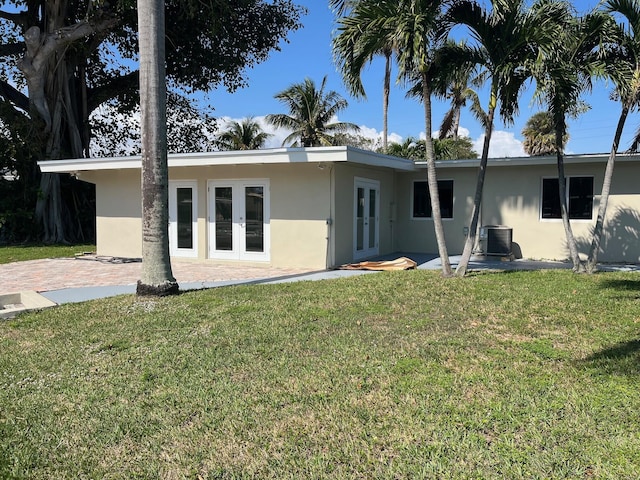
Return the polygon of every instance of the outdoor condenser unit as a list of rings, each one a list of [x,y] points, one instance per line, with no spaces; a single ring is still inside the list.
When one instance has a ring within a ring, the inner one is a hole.
[[[512,253],[512,229],[513,228],[501,225],[486,225],[480,228],[480,237],[479,235],[481,253],[485,255],[506,256],[510,256]]]

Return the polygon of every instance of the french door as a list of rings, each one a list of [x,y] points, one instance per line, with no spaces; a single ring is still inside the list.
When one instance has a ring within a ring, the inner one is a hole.
[[[359,259],[374,256],[379,253],[379,203],[380,191],[379,182],[372,180],[356,178],[354,188],[354,258]]]
[[[195,257],[198,255],[197,236],[197,181],[169,181],[169,236],[170,256]]]
[[[233,181],[210,181],[208,185],[209,205],[209,258],[266,261],[270,260],[270,219],[269,184],[268,180],[235,180]]]

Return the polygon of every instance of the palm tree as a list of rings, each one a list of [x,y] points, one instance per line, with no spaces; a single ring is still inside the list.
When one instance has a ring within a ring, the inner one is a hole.
[[[388,139],[388,112],[391,78],[391,65],[392,55],[395,49],[395,39],[380,35],[380,23],[387,20],[376,16],[380,11],[371,0],[352,1],[352,8],[348,16],[338,19],[337,35],[333,40],[333,49],[335,61],[342,73],[343,79],[347,87],[353,95],[366,98],[366,94],[361,79],[361,74],[365,66],[372,61],[375,56],[383,55],[385,59],[385,69],[383,87],[383,130],[382,143],[383,149],[387,149]]]
[[[262,148],[268,139],[274,135],[262,131],[261,127],[257,121],[252,117],[248,117],[239,122],[231,121],[226,124],[226,130],[217,136],[217,144],[223,150],[253,150]]]
[[[525,138],[523,144],[524,149],[527,154],[531,156],[542,156],[556,154],[555,137],[555,130],[553,122],[553,116],[547,111],[541,111],[531,116],[526,123],[522,133]],[[563,149],[567,142],[569,137],[566,133],[563,139]]]
[[[435,50],[437,39],[437,27],[442,15],[443,0],[380,0],[368,2],[368,8],[372,9],[370,17],[384,19],[377,24],[377,32],[381,38],[394,39],[400,80],[407,82],[417,78],[422,82],[422,93],[421,98],[424,108],[425,129],[427,133],[425,141],[425,156],[427,171],[427,180],[432,206],[434,229],[444,276],[451,276],[451,268],[447,250],[441,213],[435,162],[434,144],[431,136],[432,128],[432,108],[431,99],[433,91]]]
[[[616,85],[616,95],[621,103],[622,108],[605,170],[596,223],[593,230],[591,246],[586,264],[586,271],[591,274],[596,270],[597,260],[602,238],[604,221],[607,209],[616,155],[624,127],[628,114],[640,105],[640,39],[638,35],[640,31],[640,2],[636,0],[609,0],[605,6],[606,11],[622,15],[627,21],[628,29],[620,28],[619,33],[621,37],[619,47],[607,61],[610,77]],[[640,131],[632,145],[632,150],[637,150],[638,143],[640,136]]]
[[[333,144],[332,133],[343,133],[353,131],[359,131],[359,126],[346,122],[330,122],[340,111],[345,109],[348,105],[347,101],[334,91],[325,92],[327,77],[325,76],[322,81],[319,90],[311,79],[307,78],[301,83],[294,84],[274,96],[288,107],[289,114],[271,114],[266,116],[266,120],[277,128],[285,128],[293,132],[283,140],[283,145],[298,140],[302,147],[329,146]]]
[[[455,1],[447,13],[446,22],[448,28],[458,25],[463,25],[470,30],[472,38],[476,39],[476,46],[461,44],[456,47],[450,45],[447,54],[449,58],[465,71],[472,65],[480,69],[479,78],[490,78],[489,101],[486,112],[477,106],[474,112],[484,127],[485,135],[468,234],[460,261],[456,270],[456,275],[465,276],[473,247],[476,242],[480,209],[494,119],[497,109],[504,123],[512,123],[518,108],[518,98],[530,76],[527,65],[534,60],[537,53],[536,38],[545,32],[554,13],[553,4],[542,0],[527,9],[525,0],[492,0],[490,9],[485,9],[479,4],[470,0]]]
[[[151,295],[160,296],[178,293],[178,284],[173,276],[169,257],[168,214],[168,176],[166,122],[166,95],[164,13],[164,0],[138,0],[139,47],[140,53],[140,94],[141,116],[142,162],[142,273],[136,289],[138,295]]]
[[[568,213],[564,164],[563,141],[566,134],[566,115],[575,115],[584,109],[581,95],[592,88],[593,77],[604,77],[607,72],[605,57],[599,47],[613,40],[606,36],[615,30],[610,27],[614,19],[603,11],[594,11],[580,18],[575,17],[570,2],[557,2],[563,7],[554,19],[561,28],[554,35],[547,48],[543,50],[540,60],[535,67],[536,91],[538,96],[547,106],[552,115],[555,129],[555,139],[561,214],[571,261],[575,272],[583,271],[584,267],[580,259],[576,241],[573,234]]]
[[[458,141],[461,113],[461,111],[470,101],[472,105],[477,105],[479,101],[477,93],[469,85],[476,83],[473,77],[475,70],[475,65],[468,63],[460,65],[450,70],[443,68],[442,75],[438,76],[437,80],[434,86],[434,94],[438,97],[449,100],[450,107],[443,118],[439,131],[439,139],[452,138]],[[452,41],[450,39],[442,50],[447,50]],[[465,43],[461,41],[460,45],[464,47]]]

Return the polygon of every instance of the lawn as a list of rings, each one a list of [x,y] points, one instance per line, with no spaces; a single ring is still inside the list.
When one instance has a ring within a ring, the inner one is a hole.
[[[555,271],[474,274],[465,279],[443,279],[433,271],[387,272],[329,281],[231,287],[186,293],[174,298],[138,300],[133,295],[58,307],[0,323],[0,478],[133,478],[388,479],[445,478],[458,479],[637,479],[640,474],[640,276],[632,273],[603,273],[591,276]]]
[[[0,246],[0,264],[4,264],[14,262],[30,260],[51,258],[72,257],[76,254],[87,252],[95,252],[95,245],[86,244],[88,245],[28,245],[6,246]]]

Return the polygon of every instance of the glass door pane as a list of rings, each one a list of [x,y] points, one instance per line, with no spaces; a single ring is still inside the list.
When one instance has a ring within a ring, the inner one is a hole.
[[[192,249],[194,244],[193,239],[193,192],[192,188],[177,188],[177,244],[179,249]]]
[[[365,189],[361,187],[357,187],[357,196],[356,200],[357,204],[356,225],[356,250],[360,251],[364,249],[364,223],[365,201]]]
[[[250,252],[264,252],[264,234],[263,230],[264,222],[264,188],[261,186],[250,186],[245,188],[245,251]]]
[[[231,251],[233,248],[233,234],[232,230],[233,226],[232,188],[232,187],[215,187],[215,250]]]
[[[375,248],[376,244],[376,222],[377,200],[377,191],[374,189],[369,189],[368,221],[368,248],[370,249]]]

